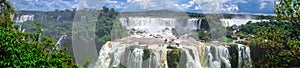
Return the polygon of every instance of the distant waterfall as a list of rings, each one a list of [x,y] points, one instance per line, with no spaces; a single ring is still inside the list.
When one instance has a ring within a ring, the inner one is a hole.
[[[48,17],[48,15],[42,15],[41,21],[42,20],[46,20]]]
[[[201,27],[201,19],[191,18],[192,19],[188,19],[187,22],[187,27],[190,27],[192,29],[200,29]]]
[[[61,16],[58,16],[56,19],[56,21],[61,21]]]
[[[22,23],[26,21],[34,21],[34,15],[20,15],[16,17],[14,21],[17,23]]]
[[[80,21],[86,21],[86,16],[81,16]]]
[[[127,18],[119,18],[119,19],[122,24],[122,25],[127,27],[127,29],[129,29],[133,28],[139,30],[145,30],[151,32],[156,32],[163,29],[167,28],[171,29],[169,28],[174,28],[176,24],[174,23],[176,23],[176,19],[174,18],[160,18],[144,17],[139,18],[135,17],[129,17]],[[153,28],[154,27],[156,28]]]

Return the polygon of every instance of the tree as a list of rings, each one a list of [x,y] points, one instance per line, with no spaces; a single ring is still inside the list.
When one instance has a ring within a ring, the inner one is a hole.
[[[41,38],[42,29],[39,27],[39,23],[34,23],[37,27],[36,29],[38,33],[36,34],[31,34],[26,32],[22,32],[18,30],[17,25],[10,19],[11,15],[14,15],[14,11],[10,4],[8,2],[4,2],[4,6],[2,3],[0,8],[2,8],[0,12],[1,12],[0,21],[0,50],[1,54],[0,55],[0,67],[15,67],[19,68],[34,67],[43,67],[60,68],[73,67],[77,67],[77,66],[72,59],[70,55],[63,51],[67,49],[66,48],[62,48],[58,50],[55,49],[55,45],[53,41],[53,38],[45,37]]]
[[[300,4],[299,1],[295,0],[280,0],[280,4],[276,4],[276,11],[275,9],[276,16],[275,16],[277,21],[264,22],[260,22],[255,24],[248,24],[241,26],[241,31],[245,31],[250,34],[254,34],[256,36],[250,42],[248,45],[251,46],[252,52],[253,66],[256,67],[299,67],[300,65],[300,21],[299,17],[300,13],[299,8]]]
[[[280,3],[276,5],[276,9],[275,12],[277,16],[276,17],[277,20],[281,22],[288,22],[298,27],[299,29],[300,27],[300,4],[299,0],[280,0]]]

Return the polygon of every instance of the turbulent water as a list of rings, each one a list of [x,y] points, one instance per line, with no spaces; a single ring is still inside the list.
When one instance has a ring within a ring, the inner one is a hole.
[[[108,43],[104,45],[99,54],[99,56],[98,60],[95,65],[94,68],[106,68],[117,67],[138,68],[168,68],[167,63],[167,51],[169,50],[170,51],[171,49],[166,49],[167,44],[163,47],[164,46],[154,45],[150,45],[149,47],[145,48],[133,48],[133,50],[129,50],[130,46],[124,47],[116,47],[122,45],[120,43],[116,43],[108,42]],[[220,45],[211,46],[209,45],[198,45],[192,46],[194,45],[188,46],[182,45],[182,46],[178,48],[181,49],[181,54],[179,63],[179,67],[182,68],[220,68],[222,67],[227,68],[231,68],[232,64],[230,63],[230,59],[232,59],[229,53],[228,47]],[[238,65],[235,65],[241,68],[251,68],[251,66],[250,61],[251,63],[250,52],[249,47],[243,46],[244,45],[239,45],[238,50]],[[144,60],[143,61],[144,53],[143,49],[150,49],[152,53],[150,54],[148,59]],[[115,47],[109,47],[110,45]],[[127,50],[121,50],[123,49],[129,49]]]
[[[137,31],[141,31],[141,33],[136,33],[132,34],[127,37],[120,39],[109,41],[101,48],[97,62],[91,67],[96,68],[111,68],[115,67],[124,68],[164,68],[175,67],[169,65],[174,62],[167,62],[172,58],[167,58],[173,49],[167,47],[173,47],[180,50],[180,54],[178,64],[178,68],[231,68],[232,66],[236,66],[240,68],[251,68],[250,48],[246,46],[240,44],[236,47],[228,46],[219,42],[204,43],[197,41],[191,37],[188,36],[188,34],[180,36],[173,36],[171,29],[180,26],[188,27],[191,29],[197,29],[201,28],[201,19],[186,19],[187,23],[183,25],[179,24],[178,19],[172,18],[162,18],[144,17],[140,18],[134,17],[129,17],[127,18],[120,18],[121,23],[129,29],[134,29]],[[238,62],[236,63],[230,61],[234,59]],[[231,58],[236,55],[238,58]],[[236,53],[237,55],[231,54]]]

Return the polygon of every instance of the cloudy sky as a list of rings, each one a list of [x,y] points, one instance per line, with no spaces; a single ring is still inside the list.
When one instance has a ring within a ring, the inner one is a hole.
[[[11,2],[14,7],[18,10],[25,10],[46,11],[51,11],[57,9],[63,10],[66,9],[79,8],[77,9],[86,8],[91,8],[100,9],[104,6],[111,8],[114,8],[121,12],[132,11],[137,11],[158,10],[172,10],[176,11],[195,12],[201,12],[222,13],[253,13],[268,14],[272,14],[273,12],[274,7],[275,0],[7,0]]]

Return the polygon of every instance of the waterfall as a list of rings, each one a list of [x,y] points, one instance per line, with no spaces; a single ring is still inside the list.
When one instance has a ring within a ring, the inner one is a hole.
[[[62,16],[58,16],[56,19],[56,21],[60,21],[61,17]]]
[[[58,49],[62,47],[61,44],[61,40],[65,38],[66,37],[68,36],[66,35],[62,35],[59,39],[55,45],[56,46],[56,50],[60,50]],[[58,46],[59,45],[61,46]]]
[[[109,46],[111,46],[111,42],[108,42],[104,45],[103,45],[99,53],[99,56],[97,62],[95,64],[94,68],[109,68],[109,65],[111,64],[109,64],[111,61],[110,57],[111,59],[112,48]]]
[[[228,49],[224,46],[218,46],[219,52],[220,56],[219,54],[220,60],[223,61],[221,62],[225,64],[225,68],[231,68],[230,57]]]
[[[186,62],[181,64],[185,64],[185,67],[188,68],[202,68],[201,64],[200,64],[199,60],[195,60],[197,59],[195,58],[199,56],[194,56],[195,54],[194,52],[193,55],[190,53],[189,49],[185,48],[182,48],[182,56],[184,53],[186,57],[181,57],[181,59],[186,59]]]
[[[208,59],[209,63],[208,61],[209,67],[210,68],[221,68],[221,64],[219,58],[218,48],[215,46],[208,46],[207,49],[208,55],[208,57],[209,61]]]
[[[245,24],[250,21],[254,23],[257,22],[268,21],[270,20],[262,19],[264,20],[250,19],[220,19],[220,21],[221,21],[223,26],[229,27],[233,25],[235,25],[239,26],[240,25]]]
[[[238,44],[238,68],[251,68],[252,67],[251,62],[251,57],[250,54],[251,56],[250,52],[250,48],[245,46],[241,44]]]
[[[93,67],[96,68],[111,68],[117,66],[121,63],[121,58],[124,56],[122,56],[125,52],[125,48],[122,46],[113,46],[116,45],[120,44],[118,43],[113,43],[109,41],[110,42],[108,42],[102,46],[101,51],[100,49],[98,59]]]
[[[167,28],[173,28],[178,24],[177,19],[173,18],[168,18],[146,17],[127,17],[125,18],[119,18],[121,24],[129,29],[133,28],[136,30],[145,30],[145,33],[134,34],[123,38],[112,41],[108,41],[105,45],[103,45],[99,52],[98,60],[93,67],[96,68],[111,68],[115,67],[124,68],[167,68],[171,67],[170,65],[174,65],[178,64],[179,68],[230,68],[233,66],[237,66],[240,68],[249,67],[251,68],[251,63],[250,48],[246,46],[240,44],[237,46],[231,46],[225,45],[221,43],[202,43],[198,41],[188,39],[186,35],[180,37],[176,39],[176,38],[172,33],[167,31],[162,32],[158,32]],[[185,20],[186,26],[192,29],[197,29],[201,28],[201,19],[195,19],[193,18]],[[168,62],[170,58],[175,54],[169,54],[173,52],[172,51],[176,52],[175,55],[180,57],[176,58],[176,63],[172,62]],[[230,57],[237,57],[237,63],[231,64],[234,63],[230,60],[235,59]],[[152,37],[158,35],[164,38]],[[177,48],[179,51],[173,51]],[[176,53],[180,52],[180,56]],[[231,55],[235,52],[236,54]],[[171,38],[173,41],[172,43]]]
[[[26,21],[34,21],[34,15],[20,15],[16,17],[14,21],[17,23],[22,23]]]
[[[86,16],[81,16],[80,21],[86,21]]]
[[[176,23],[176,19],[174,18],[163,18],[147,17],[129,17],[127,18],[119,18],[119,19],[122,24],[122,25],[127,27],[127,29],[129,29],[133,28],[139,30],[145,30],[149,32],[157,32],[163,29],[167,28],[171,29],[169,28],[174,28],[176,24],[174,23]],[[155,27],[157,28],[152,28]]]
[[[187,22],[187,27],[190,27],[192,29],[200,29],[201,25],[201,19],[191,18],[192,19],[188,19]]]
[[[121,45],[121,43],[112,44],[112,42],[107,42],[101,49],[99,53],[99,56],[97,61],[95,64],[94,68],[111,68],[116,66],[120,66],[120,64],[128,68],[168,68],[167,55],[167,50],[169,49],[164,48],[167,46],[161,47],[156,47],[159,45],[151,45],[151,46],[147,48],[150,49],[151,54],[150,54],[148,59],[143,60],[144,54],[144,49],[141,49],[141,47],[137,47],[127,46]],[[179,67],[182,68],[231,68],[232,65],[230,59],[232,59],[229,53],[229,51],[227,47],[222,45],[202,45],[190,46],[182,45],[181,44],[182,48],[180,48],[181,52],[179,63]],[[251,68],[251,64],[250,49],[249,47],[242,45],[239,44],[237,47],[238,55],[238,61],[237,66],[240,68]],[[127,53],[126,53],[125,49],[127,48],[131,48]],[[124,60],[123,64],[121,60]],[[120,45],[118,46],[115,45]],[[124,64],[125,61],[125,65]]]
[[[131,52],[129,53],[128,62],[127,61],[128,68],[142,68],[143,56],[143,52],[144,54],[143,49],[136,48]]]
[[[46,15],[42,15],[41,21],[42,20],[44,20],[48,18],[48,16]]]

